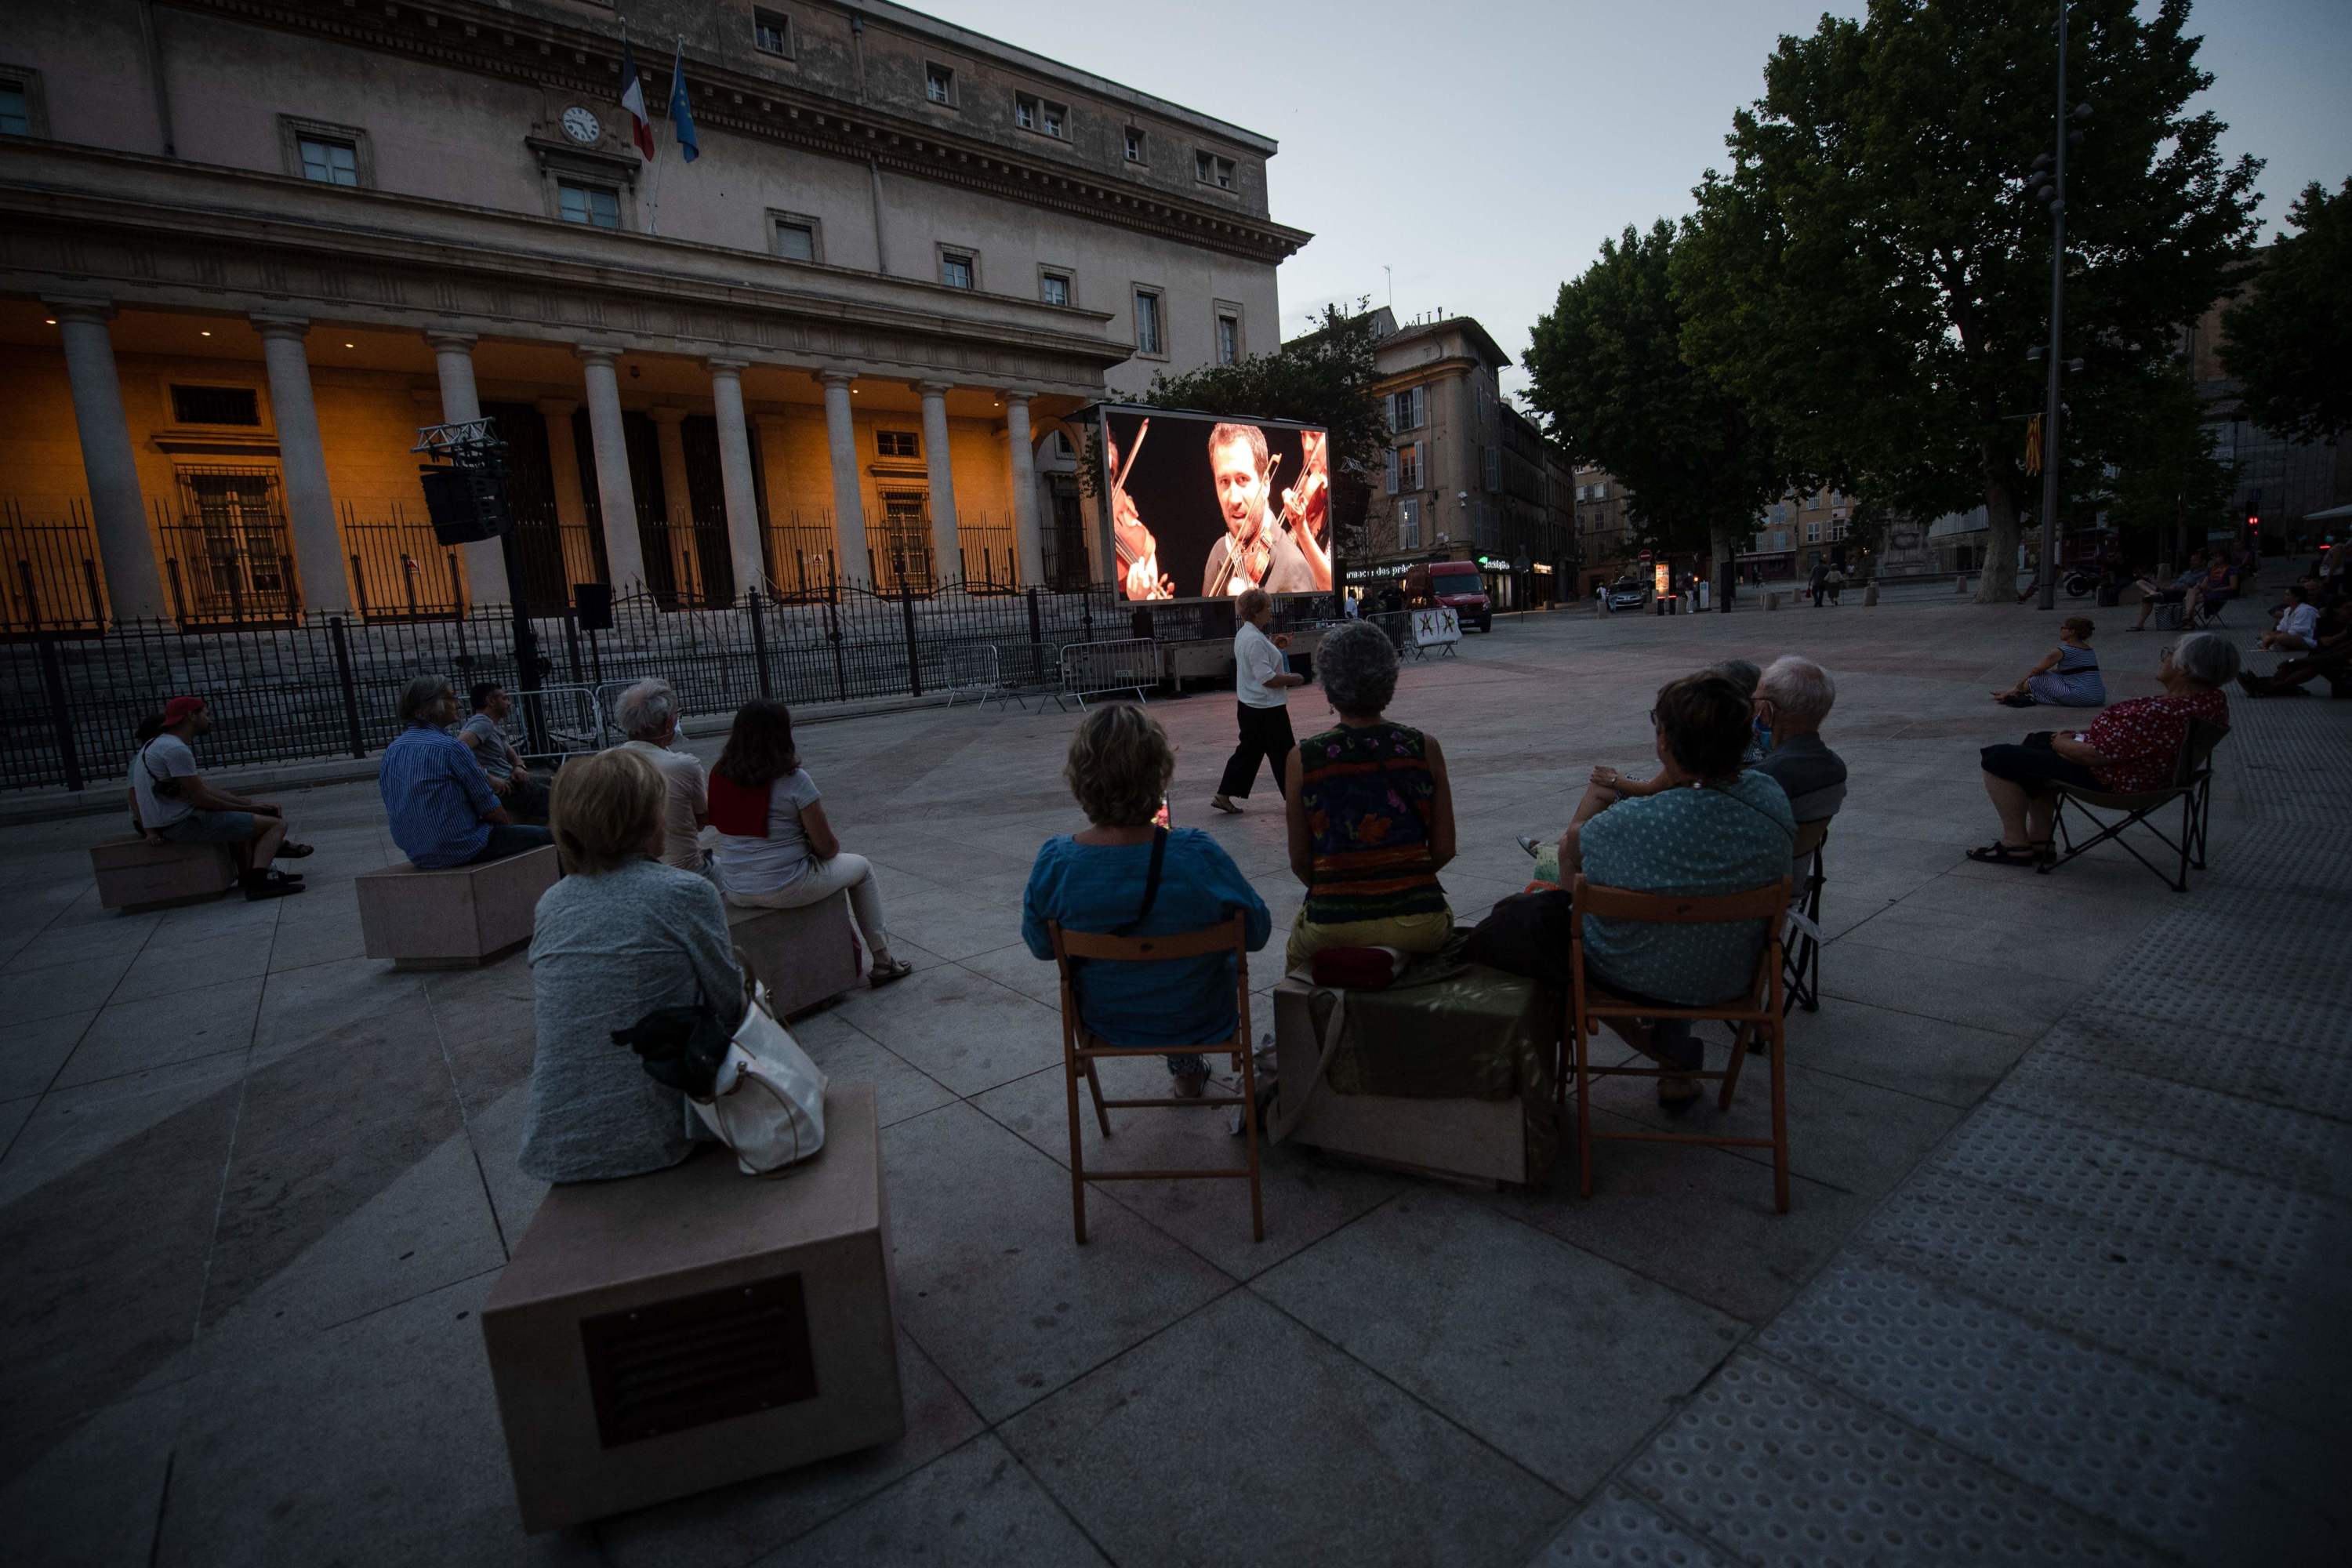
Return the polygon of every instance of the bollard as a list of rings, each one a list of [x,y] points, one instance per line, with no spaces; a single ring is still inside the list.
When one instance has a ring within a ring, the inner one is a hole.
[[[1968,593],[1968,581],[1966,573],[1961,573],[1957,575],[1956,582],[1956,595],[1964,595]]]
[[[1865,607],[1875,606],[1878,602],[1878,585],[1874,581],[1865,585],[1863,602]]]
[[[1781,606],[1781,595],[1777,592],[1767,592],[1764,596],[1764,607],[1768,612],[1779,610]]]

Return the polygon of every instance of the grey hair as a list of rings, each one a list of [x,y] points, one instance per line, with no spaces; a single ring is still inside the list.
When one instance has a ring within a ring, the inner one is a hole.
[[[1760,676],[1758,693],[1772,702],[1777,714],[1786,717],[1801,727],[1817,728],[1828,717],[1837,695],[1834,681],[1818,663],[1793,654],[1777,658]]]
[[[667,681],[651,678],[633,685],[622,692],[614,701],[614,720],[624,734],[632,739],[652,740],[662,736],[677,720],[676,693]]]
[[[425,709],[445,694],[454,698],[455,687],[447,678],[435,675],[420,675],[412,678],[403,688],[397,705],[398,715],[404,723],[415,723]]]
[[[1245,621],[1253,620],[1256,615],[1270,607],[1273,602],[1271,594],[1262,587],[1251,587],[1238,596],[1235,603],[1235,613],[1240,619]]]
[[[2237,677],[2242,661],[2235,644],[2213,633],[2199,632],[2180,638],[2171,647],[2171,664],[2184,676],[2209,687],[2222,688]]]
[[[1375,625],[1358,620],[1326,633],[1313,657],[1328,700],[1342,715],[1370,718],[1383,711],[1394,696],[1398,674],[1398,657],[1387,633]]]
[[[1759,667],[1750,659],[1734,658],[1721,660],[1707,668],[1709,673],[1719,675],[1730,680],[1752,699],[1758,690],[1762,672]]]

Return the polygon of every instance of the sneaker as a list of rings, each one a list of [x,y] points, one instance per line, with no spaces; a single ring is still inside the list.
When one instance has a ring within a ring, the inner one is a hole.
[[[1517,837],[1516,842],[1531,858],[1539,858],[1542,846],[1540,841],[1533,836],[1522,835]]]

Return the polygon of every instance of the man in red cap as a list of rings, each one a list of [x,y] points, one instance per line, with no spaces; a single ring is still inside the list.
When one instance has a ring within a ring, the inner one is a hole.
[[[286,842],[287,826],[280,805],[247,799],[207,783],[199,773],[190,742],[213,727],[203,699],[184,694],[171,699],[161,716],[140,726],[140,747],[130,764],[133,819],[151,842],[204,843],[227,846],[238,862],[241,886],[248,901],[305,892],[301,877],[269,868],[272,858],[300,858],[312,853],[311,846]]]

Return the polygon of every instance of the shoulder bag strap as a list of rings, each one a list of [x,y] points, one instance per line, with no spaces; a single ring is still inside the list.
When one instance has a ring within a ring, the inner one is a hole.
[[[1168,829],[1155,826],[1152,847],[1142,900],[1137,913],[1131,920],[1114,929],[1108,934],[1122,937],[1131,934],[1150,915],[1155,904],[1161,881],[1165,851],[1169,837]]]

